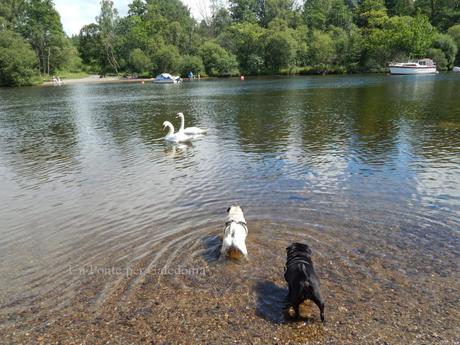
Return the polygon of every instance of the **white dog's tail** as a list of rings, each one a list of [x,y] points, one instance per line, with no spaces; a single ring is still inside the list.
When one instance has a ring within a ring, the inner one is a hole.
[[[224,236],[223,241],[221,253],[229,257],[234,258],[238,258],[242,255],[247,257],[247,251],[245,243],[245,239],[246,235],[242,236],[242,234],[238,233],[239,227],[238,229],[239,224],[233,222],[229,224],[229,227]],[[246,229],[243,230],[246,231]]]

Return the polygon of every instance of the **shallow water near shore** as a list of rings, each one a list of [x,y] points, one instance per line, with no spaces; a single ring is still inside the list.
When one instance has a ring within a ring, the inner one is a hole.
[[[460,77],[451,73],[432,76],[400,76],[370,75],[197,81],[180,85],[128,84],[66,85],[61,87],[0,89],[0,343],[59,343],[259,344],[459,344],[460,246]],[[286,246],[295,240],[310,244],[326,305],[326,325],[321,325],[315,304],[305,303],[302,321],[293,321],[281,312],[287,290],[283,277]],[[228,205],[242,204],[248,225],[249,261],[229,262],[217,259]],[[189,145],[168,145],[163,140],[162,122],[168,120],[178,127],[175,113],[183,111],[187,125],[208,128],[209,132]]]

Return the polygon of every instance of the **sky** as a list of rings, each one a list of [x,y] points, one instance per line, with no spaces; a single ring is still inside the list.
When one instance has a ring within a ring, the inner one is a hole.
[[[99,13],[100,9],[100,0],[54,0],[56,10],[59,12],[64,29],[65,32],[70,36],[74,34],[78,34],[82,26],[94,22],[96,17]],[[191,10],[192,15],[196,18],[201,18],[199,9],[201,4],[206,3],[206,0],[182,0],[182,2],[188,6]],[[126,16],[128,9],[128,4],[132,2],[132,0],[114,0],[114,6],[119,12],[119,16]]]

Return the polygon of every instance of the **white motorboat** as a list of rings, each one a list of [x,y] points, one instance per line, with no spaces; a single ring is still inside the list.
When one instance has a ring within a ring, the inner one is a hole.
[[[436,68],[436,64],[430,59],[421,59],[419,60],[410,62],[402,63],[393,63],[389,64],[390,72],[391,74],[400,75],[407,75],[430,74],[434,74],[438,73]]]
[[[455,72],[460,73],[460,67],[455,66],[454,68],[453,66],[453,72]]]
[[[173,84],[179,83],[183,80],[178,76],[172,76],[171,74],[167,73],[163,73],[159,75],[154,79],[154,83],[158,83]]]

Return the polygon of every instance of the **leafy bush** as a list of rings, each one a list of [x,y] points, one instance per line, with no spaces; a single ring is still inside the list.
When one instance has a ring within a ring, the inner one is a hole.
[[[200,55],[203,61],[205,69],[207,74],[211,76],[227,76],[236,75],[239,73],[237,68],[238,64],[234,55],[228,52],[223,48],[214,42],[208,41],[201,47],[200,51]]]
[[[179,72],[181,62],[181,58],[177,47],[172,45],[168,45],[160,49],[154,56],[154,73],[163,73],[165,72],[170,73],[175,73]]]
[[[33,80],[36,75],[37,58],[29,44],[18,34],[11,31],[6,30],[4,31],[0,31],[0,85],[5,86],[15,86],[28,85],[32,84]]]
[[[286,68],[293,64],[296,56],[297,48],[297,42],[289,31],[269,31],[265,39],[265,59],[267,66],[270,70],[274,72],[278,72],[282,68]]]
[[[457,49],[455,62],[458,66],[460,63],[460,53],[459,55],[460,49],[460,24],[458,24],[453,26],[448,29],[448,34],[451,36],[455,43],[457,47]]]
[[[137,48],[135,48],[130,52],[129,59],[129,65],[130,69],[134,72],[141,73],[143,73],[150,70],[152,66],[152,63],[150,59],[141,49]]]
[[[198,56],[193,56],[187,55],[183,57],[180,69],[181,75],[183,77],[188,77],[189,72],[191,72],[195,75],[202,74],[205,70],[203,64],[203,60]]]
[[[446,57],[443,51],[439,49],[435,48],[430,48],[427,53],[427,56],[432,59],[436,63],[437,67],[437,69],[442,70],[446,70],[448,67],[448,62]]]
[[[445,57],[447,64],[443,69],[448,69],[452,68],[455,58],[457,51],[457,47],[452,37],[446,34],[437,34],[433,41],[432,48],[438,49],[442,51]]]
[[[336,57],[336,52],[333,40],[329,34],[318,31],[320,30],[315,30],[312,35],[312,38],[309,51],[310,61],[311,66],[322,66],[331,65]]]

